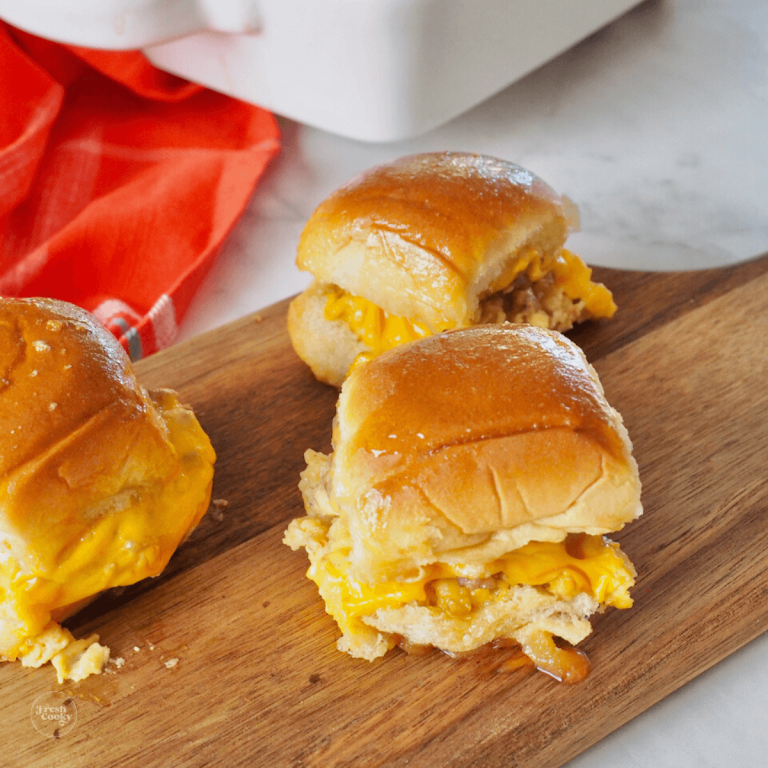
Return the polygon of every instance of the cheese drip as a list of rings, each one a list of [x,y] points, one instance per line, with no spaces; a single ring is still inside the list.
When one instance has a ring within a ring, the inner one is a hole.
[[[617,544],[601,536],[585,536],[577,556],[570,553],[567,542],[532,542],[488,564],[486,571],[495,579],[465,580],[465,569],[460,565],[437,563],[424,567],[419,577],[409,581],[387,582],[371,585],[358,581],[349,572],[350,549],[346,542],[339,542],[339,546],[318,550],[306,575],[317,584],[328,610],[344,633],[354,634],[362,628],[362,618],[384,608],[396,608],[411,602],[431,606],[458,618],[471,618],[472,613],[487,602],[502,600],[511,587],[522,585],[540,587],[561,598],[570,599],[583,592],[591,596],[602,605],[624,609],[632,606],[628,590],[634,584],[634,573],[631,565]]]
[[[538,250],[530,249],[510,264],[491,286],[491,292],[502,292],[510,287],[518,277],[524,274],[532,284],[550,274],[553,278],[553,286],[560,289],[566,297],[575,303],[581,303],[588,316],[596,318],[609,318],[616,312],[616,306],[610,292],[604,285],[591,281],[592,270],[575,254],[565,249],[553,260],[545,261]],[[353,295],[334,285],[329,285],[324,313],[325,318],[330,321],[340,320],[346,323],[354,333],[369,349],[360,356],[356,363],[361,359],[368,360],[396,346],[431,335],[433,331],[425,324],[413,319],[392,315],[365,298]],[[448,324],[436,331],[447,330]]]

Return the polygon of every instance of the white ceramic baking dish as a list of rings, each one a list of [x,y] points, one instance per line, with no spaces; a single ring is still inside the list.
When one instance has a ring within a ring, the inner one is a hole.
[[[477,104],[555,56],[637,4],[640,0],[65,0],[0,0],[0,18],[43,37],[93,47],[119,49],[142,48],[157,66],[210,87],[260,105],[287,117],[359,140],[386,141],[403,139],[437,126]]]

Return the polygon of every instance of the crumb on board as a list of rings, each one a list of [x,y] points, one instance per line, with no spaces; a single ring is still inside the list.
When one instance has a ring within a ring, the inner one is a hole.
[[[262,322],[264,318],[261,314],[255,313],[253,316],[253,318],[256,323],[260,323]]]
[[[140,652],[140,647],[138,646],[134,646],[133,648],[134,652]]]
[[[223,512],[228,506],[229,502],[224,499],[214,499],[212,502],[212,509],[210,513],[211,516],[215,521],[220,522],[223,520]]]
[[[179,662],[179,658],[172,658],[165,661],[164,664],[166,668],[171,669],[175,667],[176,667]]]
[[[110,657],[107,662],[107,666],[104,667],[103,672],[106,674],[115,674],[116,670],[122,668],[125,663],[125,659],[121,657]],[[117,669],[114,669],[108,665],[112,665]]]

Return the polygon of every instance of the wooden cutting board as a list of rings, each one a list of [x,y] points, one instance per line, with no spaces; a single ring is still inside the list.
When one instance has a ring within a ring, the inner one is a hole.
[[[124,666],[78,684],[58,686],[53,669],[27,670],[16,664],[0,664],[0,764],[4,766],[210,765],[282,766],[391,765],[428,766],[558,766],[768,629],[768,257],[735,267],[701,272],[653,274],[595,270],[613,290],[621,310],[612,321],[586,326],[571,334],[597,368],[611,403],[623,413],[644,483],[644,516],[616,536],[639,570],[633,610],[611,610],[594,620],[594,633],[582,644],[592,660],[592,675],[581,685],[564,686],[537,672],[497,673],[494,657],[483,653],[456,661],[438,653],[414,658],[397,651],[371,664],[335,651],[336,629],[305,573],[306,559],[280,543],[287,521],[303,512],[297,485],[305,448],[328,450],[336,392],[316,382],[292,352],[285,329],[286,302],[151,357],[137,366],[145,386],[175,386],[193,404],[219,455],[213,497],[229,502],[220,520],[209,514],[159,578],[101,598],[69,624],[76,635],[95,630]],[[75,697],[78,713],[76,726],[61,739],[44,738],[31,726],[30,709],[37,695],[63,689]]]

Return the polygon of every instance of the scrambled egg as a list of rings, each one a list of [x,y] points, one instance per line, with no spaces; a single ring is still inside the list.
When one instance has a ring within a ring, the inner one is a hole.
[[[633,604],[628,590],[634,583],[634,569],[617,544],[601,536],[585,535],[572,536],[561,542],[531,542],[486,565],[487,579],[467,579],[462,566],[437,563],[422,568],[417,576],[407,581],[387,582],[371,585],[358,581],[349,573],[351,542],[344,536],[338,537],[337,530],[328,538],[329,527],[325,522],[304,517],[304,534],[309,533],[314,542],[307,548],[311,564],[306,576],[316,583],[328,610],[344,634],[351,637],[369,632],[362,619],[383,608],[397,608],[412,602],[431,607],[449,616],[471,620],[472,613],[487,603],[502,600],[512,587],[526,585],[540,588],[562,599],[570,599],[586,593],[601,605],[625,609]]]

